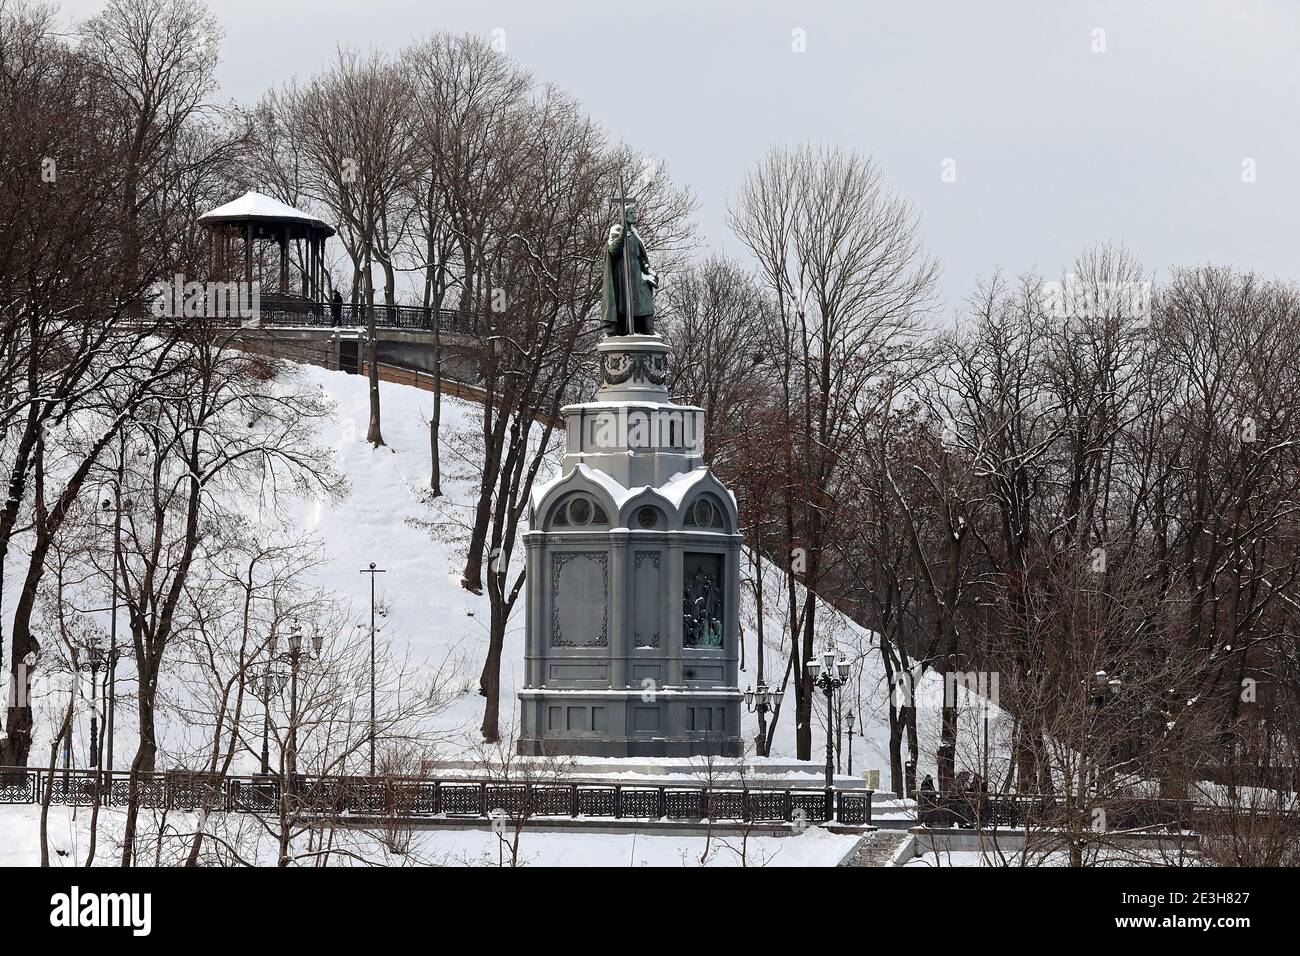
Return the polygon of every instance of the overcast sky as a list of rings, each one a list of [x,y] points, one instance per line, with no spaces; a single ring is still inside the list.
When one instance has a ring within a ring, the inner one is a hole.
[[[1101,239],[1125,240],[1159,277],[1172,265],[1223,262],[1294,279],[1300,160],[1300,1],[1166,0],[1159,2],[1065,0],[834,2],[624,2],[380,0],[211,0],[226,32],[219,75],[226,96],[250,103],[277,82],[309,75],[339,43],[395,49],[436,30],[502,33],[509,53],[542,80],[570,89],[616,137],[664,158],[674,179],[695,190],[701,244],[736,255],[743,252],[725,225],[725,207],[756,158],[773,142],[825,141],[876,155],[892,188],[916,204],[927,250],[943,262],[942,295],[950,309],[968,296],[977,277],[995,270],[1059,272],[1085,245]],[[71,18],[96,11],[98,1],[65,0],[60,7]],[[956,182],[942,181],[944,160],[955,160]],[[793,50],[795,30],[805,31],[806,52]],[[1243,182],[1243,162],[1253,160],[1255,182]]]

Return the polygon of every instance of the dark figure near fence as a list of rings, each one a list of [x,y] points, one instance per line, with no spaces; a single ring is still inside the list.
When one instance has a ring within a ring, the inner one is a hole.
[[[955,822],[958,827],[974,827],[977,816],[976,775],[968,770],[962,770],[957,776],[954,784],[956,792],[953,799],[953,805],[956,816]]]
[[[330,301],[331,321],[332,326],[337,327],[341,326],[342,318],[342,308],[343,302],[342,297],[339,291],[335,289]]]
[[[988,781],[977,771],[972,777],[971,784],[971,801],[973,809],[973,818],[976,824],[981,827],[985,826],[989,821],[991,808],[988,798]]]
[[[931,825],[938,823],[938,817],[935,809],[937,801],[934,782],[930,774],[926,774],[919,785],[917,797],[917,820],[920,825]]]

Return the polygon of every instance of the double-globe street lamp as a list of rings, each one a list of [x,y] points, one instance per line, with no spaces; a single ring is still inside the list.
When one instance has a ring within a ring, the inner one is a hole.
[[[757,690],[748,687],[744,694],[744,702],[747,710],[752,713],[756,713],[761,716],[776,710],[784,696],[784,691],[774,688],[768,688],[764,682],[760,681]],[[761,754],[763,742],[760,738],[757,742]]]
[[[756,691],[752,689],[747,689],[744,694],[744,698],[747,709],[754,713],[768,713],[775,709],[780,703],[784,695],[784,691],[773,688],[769,689],[764,682],[760,682]]]
[[[319,660],[323,644],[323,634],[314,629],[310,649],[304,648],[301,627],[296,620],[291,625],[288,652],[276,652],[276,637],[273,631],[270,640],[268,657],[260,683],[264,708],[264,721],[261,760],[261,776],[269,776],[270,698],[283,692],[286,684],[290,687],[289,736],[287,751],[289,765],[287,769],[290,774],[296,773],[297,680],[300,664],[305,660]],[[275,665],[288,664],[288,673]]]
[[[121,495],[124,469],[125,445],[124,441],[119,451],[119,463],[111,497],[104,497],[100,502],[101,512],[113,514],[112,599],[109,645],[105,662],[106,676],[106,686],[104,696],[106,706],[105,755],[106,770],[111,774],[114,768],[116,674],[119,651],[117,636],[117,623],[119,603],[119,567],[123,564],[121,542],[122,518],[124,514],[132,514],[133,500],[122,501]]]
[[[275,670],[269,662],[266,668],[255,683],[255,687],[261,691],[264,715],[264,721],[261,748],[261,776],[265,777],[270,775],[269,761],[270,701],[272,697],[281,693],[288,681],[288,674],[283,671]]]
[[[850,662],[839,656],[837,650],[832,646],[821,653],[820,659],[815,658],[807,662],[806,666],[815,687],[822,690],[827,700],[826,763],[825,769],[826,811],[826,819],[830,820],[833,814],[833,787],[834,753],[831,716],[833,713],[834,693],[848,681],[850,673]]]
[[[101,640],[96,639],[86,645],[86,660],[78,666],[89,670],[91,674],[91,698],[89,764],[96,770],[100,769],[99,711],[101,706],[99,692],[99,674],[101,670],[107,671],[116,655],[116,650],[106,650]],[[106,689],[104,697],[108,696]]]

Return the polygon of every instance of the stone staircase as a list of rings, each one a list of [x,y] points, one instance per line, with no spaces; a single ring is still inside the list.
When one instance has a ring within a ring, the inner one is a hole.
[[[885,867],[896,851],[911,835],[905,830],[892,830],[882,829],[865,834],[838,865],[845,867]]]

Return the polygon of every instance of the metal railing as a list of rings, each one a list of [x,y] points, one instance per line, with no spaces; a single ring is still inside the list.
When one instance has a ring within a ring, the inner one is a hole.
[[[306,300],[265,297],[261,301],[256,322],[261,326],[297,326],[354,328],[367,326],[367,309],[365,305],[346,302],[339,307],[336,317],[333,306],[327,302],[314,302]],[[474,334],[478,325],[473,317],[452,309],[433,309],[416,306],[375,304],[374,311],[376,327],[415,331],[432,332],[435,315],[438,320],[440,332],[448,334]]]
[[[795,788],[601,784],[392,777],[326,776],[228,776],[180,771],[141,773],[136,784],[139,804],[142,808],[183,811],[206,807],[209,811],[275,813],[286,795],[295,812],[308,814],[401,817],[489,818],[499,810],[513,816],[697,821],[705,819],[771,824],[836,822],[851,825],[870,825],[873,792]],[[89,806],[97,799],[95,770],[0,769],[0,804],[40,804],[47,795],[52,805]],[[130,772],[98,773],[98,796],[101,806],[127,806],[130,794]]]
[[[917,823],[938,828],[1047,828],[1078,824],[1090,825],[1098,808],[1105,812],[1107,830],[1165,829],[1188,829],[1192,825],[1195,806],[1191,800],[1118,796],[1101,799],[1086,808],[1070,807],[1062,800],[1049,796],[959,791],[919,791],[917,795]]]
[[[233,313],[202,316],[207,324],[221,326],[250,324],[257,327],[365,328],[367,324],[367,307],[363,304],[341,303],[336,316],[333,304],[299,298],[269,295],[261,297],[256,315],[245,318]],[[418,332],[433,332],[435,316],[441,334],[476,334],[479,326],[477,318],[455,309],[437,309],[407,305],[385,305],[378,302],[374,307],[375,327]],[[148,301],[133,301],[125,306],[123,311],[126,318],[142,318],[158,321]]]

